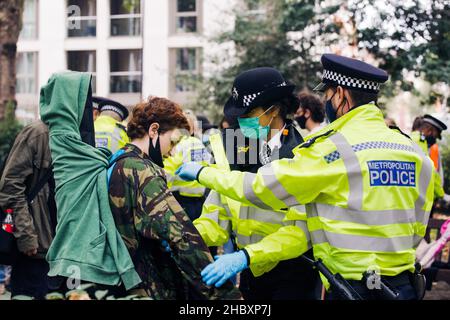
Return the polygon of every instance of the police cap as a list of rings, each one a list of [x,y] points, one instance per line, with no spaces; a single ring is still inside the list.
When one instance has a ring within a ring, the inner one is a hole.
[[[443,122],[436,118],[428,114],[425,114],[423,118],[423,122],[429,123],[439,131],[439,138],[441,138],[441,132],[447,130],[447,126]]]
[[[314,91],[325,91],[330,86],[334,87],[339,86],[353,90],[371,93],[378,93],[379,91],[380,85],[388,80],[388,74],[383,70],[366,63],[362,61],[334,54],[323,54],[321,60],[323,68],[322,82],[314,88]]]
[[[98,104],[98,108],[100,112],[109,110],[110,111],[116,112],[122,119],[122,121],[126,119],[128,117],[129,113],[128,109],[123,105],[120,103],[116,101],[101,97],[93,97],[93,102]]]

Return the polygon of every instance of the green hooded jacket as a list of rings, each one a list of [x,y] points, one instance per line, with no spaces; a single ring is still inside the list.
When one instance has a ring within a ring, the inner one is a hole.
[[[49,277],[58,275],[106,285],[117,285],[122,282],[127,290],[139,284],[141,280],[135,269],[127,249],[116,228],[109,204],[107,181],[108,158],[111,154],[107,149],[97,149],[83,142],[79,130],[89,92],[91,77],[88,73],[64,72],[53,75],[41,90],[40,97],[40,109],[41,119],[49,126],[52,161],[56,187],[56,200],[58,211],[58,222],[55,237],[48,251],[47,258],[50,265]]]

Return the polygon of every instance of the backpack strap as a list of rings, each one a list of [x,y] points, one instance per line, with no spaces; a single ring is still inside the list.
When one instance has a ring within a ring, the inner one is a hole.
[[[30,191],[27,196],[27,201],[30,205],[38,194],[47,183],[49,184],[49,188],[50,192],[48,197],[47,202],[49,213],[49,219],[53,234],[54,236],[55,232],[57,223],[57,213],[55,200],[54,195],[55,190],[55,185],[53,175],[53,169],[51,166],[46,173]],[[32,214],[32,210],[29,210],[30,214]]]
[[[109,166],[107,172],[107,181],[108,187],[109,189],[109,185],[112,174],[116,164],[119,160],[130,157],[132,157],[135,155],[131,152],[127,153],[124,152],[126,151],[121,149],[114,154],[113,154],[109,160]]]
[[[52,168],[49,168],[45,175],[41,178],[38,182],[30,191],[27,196],[27,200],[30,204],[32,202],[37,195],[49,180],[51,177],[53,173]]]

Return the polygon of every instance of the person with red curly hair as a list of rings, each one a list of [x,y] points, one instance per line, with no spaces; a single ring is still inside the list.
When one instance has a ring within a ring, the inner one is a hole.
[[[200,271],[213,261],[206,245],[185,212],[168,189],[166,177],[163,170],[163,157],[167,156],[181,136],[183,130],[189,131],[189,124],[180,107],[175,103],[167,99],[156,97],[151,97],[135,107],[127,128],[131,142],[115,154],[110,161],[111,165],[108,174],[109,178],[109,195],[111,210],[117,227],[129,251],[137,272],[143,282],[132,292],[155,299],[241,299],[240,293],[230,281],[224,288],[217,288],[203,284]]]

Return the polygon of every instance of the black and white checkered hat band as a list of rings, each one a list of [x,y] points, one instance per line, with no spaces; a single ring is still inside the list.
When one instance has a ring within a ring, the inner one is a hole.
[[[432,119],[428,118],[424,118],[423,121],[428,123],[432,125],[437,128],[437,129],[441,131],[445,130],[446,129],[442,127],[442,125]]]
[[[324,70],[323,76],[323,80],[327,80],[332,81],[340,85],[352,88],[360,89],[364,89],[374,91],[379,91],[380,83],[372,81],[354,78],[332,71],[328,70]]]
[[[121,117],[123,120],[125,117],[125,116],[123,112],[120,108],[114,106],[108,105],[104,105],[101,107],[101,111],[108,111],[106,110],[112,111],[118,113]]]
[[[257,97],[264,91],[260,92],[254,93],[253,94],[245,95],[243,97],[243,105],[246,107],[248,107],[256,98]],[[287,84],[288,83],[284,82],[278,85],[276,86],[278,87],[287,86]],[[233,90],[235,90],[234,88]]]
[[[252,94],[248,95],[245,95],[243,98],[243,104],[246,108],[247,107],[252,103],[254,99],[262,93],[263,92],[260,92]]]

